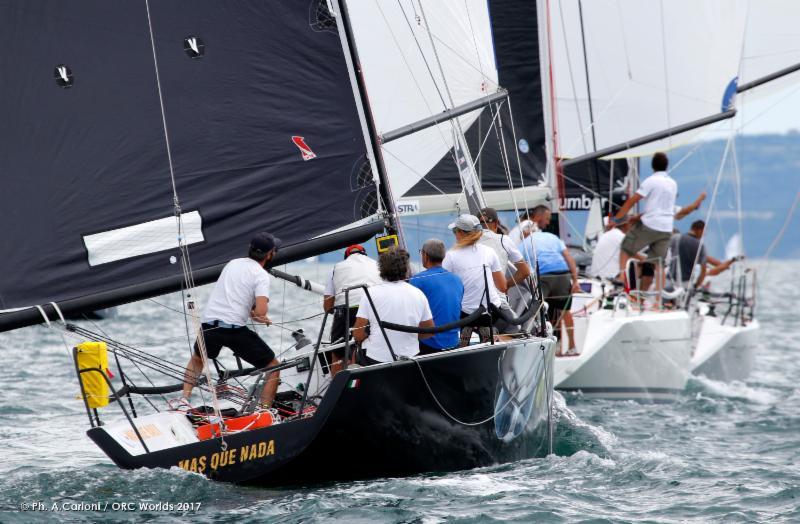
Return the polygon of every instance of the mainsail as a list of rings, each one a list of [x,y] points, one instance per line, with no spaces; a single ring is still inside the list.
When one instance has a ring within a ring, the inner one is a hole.
[[[384,225],[370,220],[378,210],[377,185],[346,55],[336,23],[323,0],[288,2],[241,1],[221,4],[213,0],[157,0],[130,2],[32,0],[24,2],[0,0],[0,66],[4,74],[0,95],[4,124],[0,148],[4,186],[0,199],[5,224],[0,262],[0,311],[57,302],[65,312],[93,309],[179,289],[183,281],[176,216],[182,217],[181,241],[189,247],[196,284],[212,281],[226,260],[243,255],[254,232],[267,229],[283,240],[283,261],[308,257],[372,235]],[[0,331],[42,320],[36,309],[0,314]]]

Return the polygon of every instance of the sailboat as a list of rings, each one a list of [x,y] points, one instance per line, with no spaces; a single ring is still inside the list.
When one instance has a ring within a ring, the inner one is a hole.
[[[300,260],[379,236],[379,247],[401,242],[396,209],[346,4],[338,1],[236,2],[147,0],[112,5],[96,0],[65,4],[36,0],[24,3],[0,1],[4,74],[0,97],[7,125],[0,148],[6,182],[0,200],[8,221],[0,284],[0,331],[45,323],[74,343],[74,363],[91,428],[87,435],[121,469],[180,467],[216,480],[240,483],[283,484],[457,470],[551,453],[554,339],[533,335],[365,367],[351,365],[332,378],[318,379],[320,354],[335,347],[323,344],[324,320],[315,344],[296,332],[298,353],[277,367],[295,378],[305,372],[305,390],[278,399],[279,412],[254,406],[259,384],[275,368],[223,370],[215,377],[207,364],[197,386],[212,405],[188,411],[172,403],[146,414],[138,398],[157,399],[182,388],[182,382],[141,386],[135,368],[145,367],[151,375],[173,377],[183,368],[81,324],[68,324],[63,317],[180,290],[187,320],[187,346],[198,334],[200,304],[194,287],[214,281],[227,261],[242,254],[253,232],[269,229],[284,241],[274,265]],[[273,274],[313,291],[312,283],[272,269]],[[373,329],[404,329],[382,323]],[[247,389],[233,381],[250,378]]]
[[[566,178],[571,170],[582,166],[591,176],[568,181],[606,199],[604,206],[613,213],[614,171],[608,179],[596,165],[597,159],[617,159],[618,165],[628,159],[630,173],[636,177],[639,157],[686,143],[709,125],[731,119],[748,99],[764,89],[753,89],[777,81],[800,69],[795,30],[789,26],[787,10],[795,9],[784,2],[580,2],[550,3],[554,77],[558,110],[559,156],[569,158],[561,164]],[[718,316],[708,299],[689,309],[692,337],[689,370],[725,379],[741,378],[749,374],[757,345],[758,325],[751,312],[754,298],[752,271],[739,268]],[[676,370],[673,391],[682,389],[679,378],[687,376],[686,346],[687,320],[679,310],[656,314],[638,312],[643,330],[631,341],[644,357],[649,344],[660,354],[664,365],[629,355],[608,356],[615,370],[627,373],[645,391],[667,378],[665,370]],[[571,361],[561,360],[556,362],[557,387],[585,390],[600,382],[610,385],[621,377],[607,369],[591,369],[588,354]],[[618,303],[601,305],[609,285],[586,282],[593,287],[583,302],[594,300],[597,311],[583,310],[590,324],[596,316],[617,315]],[[648,330],[664,319],[661,315],[680,317],[680,326]],[[668,349],[663,337],[681,338],[681,348]],[[731,132],[728,143],[733,155],[735,148]],[[587,345],[598,340],[587,333]],[[713,210],[715,190],[708,206]],[[609,187],[608,193],[596,189]]]
[[[695,350],[692,360],[692,373],[721,381],[744,380],[750,375],[755,363],[760,334],[760,325],[754,313],[757,297],[756,270],[741,264],[734,264],[729,284],[723,291],[695,295],[689,309],[695,311],[694,339]],[[796,3],[770,0],[750,6],[738,80],[739,88],[752,87],[743,92],[743,105],[766,94],[778,93],[796,84],[800,63],[800,38],[791,21],[799,15],[800,8]],[[728,240],[725,250],[726,259],[744,254],[740,217],[738,231]],[[738,170],[739,163],[734,160],[733,165],[736,181],[738,214],[742,214],[740,177]]]

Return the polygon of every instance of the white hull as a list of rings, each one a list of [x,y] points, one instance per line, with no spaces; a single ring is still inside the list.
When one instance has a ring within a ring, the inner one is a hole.
[[[557,357],[555,364],[555,377],[556,389],[567,391],[581,391],[584,396],[592,398],[625,399],[652,402],[673,402],[685,387],[689,376],[691,353],[691,320],[686,311],[646,312],[642,313],[607,310],[594,311],[583,317],[575,317],[575,334],[579,357]]]
[[[755,360],[755,354],[757,350],[760,326],[756,319],[745,326],[721,325],[722,318],[718,316],[714,317],[703,316],[699,318],[702,323],[695,338],[695,349],[691,362],[692,373],[696,375],[704,375],[709,378],[727,382],[737,380],[745,380],[751,373]],[[726,324],[731,324],[731,318]]]

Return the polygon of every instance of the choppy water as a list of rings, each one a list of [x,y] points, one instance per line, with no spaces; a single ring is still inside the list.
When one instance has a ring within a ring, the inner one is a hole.
[[[220,484],[181,470],[128,472],[117,469],[84,435],[87,423],[70,358],[58,332],[39,327],[0,335],[0,465],[0,522],[71,521],[278,522],[468,522],[743,521],[800,521],[800,366],[795,284],[800,264],[774,262],[763,278],[758,316],[762,324],[762,342],[755,371],[746,383],[724,384],[695,376],[680,400],[672,405],[643,405],[630,402],[590,401],[573,395],[560,402],[555,456],[449,474],[333,484],[301,489],[261,489]],[[123,307],[118,318],[99,325],[111,335],[182,363],[188,353],[181,316],[148,301]],[[310,316],[318,311],[318,300],[294,292],[287,300],[283,321]],[[114,503],[200,503],[199,511],[158,510],[112,511]],[[266,333],[273,347],[288,347],[288,333],[272,326]],[[50,512],[54,504],[59,508],[79,503],[99,503],[102,510]],[[19,511],[23,504],[41,503],[48,511]],[[172,295],[158,301],[180,309],[180,298]],[[276,323],[282,319],[277,308],[270,314]],[[282,286],[273,289],[273,301]]]

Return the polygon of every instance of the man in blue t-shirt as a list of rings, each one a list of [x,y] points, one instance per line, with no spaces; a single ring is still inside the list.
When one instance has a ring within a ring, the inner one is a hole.
[[[570,312],[572,293],[581,291],[578,282],[577,267],[564,242],[558,236],[543,231],[550,224],[551,212],[546,206],[537,206],[533,211],[533,221],[540,230],[527,237],[519,247],[529,264],[533,267],[538,263],[540,282],[543,299],[548,302],[550,322],[557,327],[563,319],[562,338],[566,330],[568,345],[568,355],[575,355],[575,346],[573,330],[573,320]],[[556,356],[562,356],[560,350]]]
[[[410,279],[409,283],[422,291],[428,300],[433,317],[434,324],[438,326],[458,321],[461,314],[461,304],[464,288],[462,281],[458,276],[442,268],[442,262],[445,256],[445,246],[442,240],[436,239],[430,239],[425,242],[421,250],[422,263],[426,270],[419,273]],[[438,334],[419,342],[420,354],[428,354],[457,347],[459,344],[460,328],[456,328]]]

